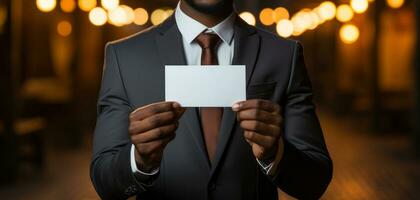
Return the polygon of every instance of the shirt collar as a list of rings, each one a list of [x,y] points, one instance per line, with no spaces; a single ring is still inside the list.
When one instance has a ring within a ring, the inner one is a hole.
[[[180,8],[180,1],[176,8],[175,14],[175,18],[177,26],[181,33],[188,43],[191,43],[198,35],[204,31],[208,31],[213,32],[221,38],[224,43],[230,44],[233,38],[234,29],[233,27],[236,15],[235,17],[234,11],[225,19],[221,22],[213,27],[209,28],[189,16],[183,12]]]

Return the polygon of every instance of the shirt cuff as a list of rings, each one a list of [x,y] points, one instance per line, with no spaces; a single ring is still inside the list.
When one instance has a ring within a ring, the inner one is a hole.
[[[136,146],[132,145],[130,153],[130,161],[132,172],[133,173],[139,173],[143,175],[150,176],[156,175],[159,171],[159,168],[156,169],[151,172],[147,173],[148,172],[143,172],[138,169],[137,166],[135,159],[135,147]]]
[[[273,161],[269,164],[268,165],[258,159],[256,159],[258,163],[262,168],[266,175],[273,176],[277,173],[277,167],[283,155],[283,140],[280,138],[278,149],[275,157],[274,161]]]

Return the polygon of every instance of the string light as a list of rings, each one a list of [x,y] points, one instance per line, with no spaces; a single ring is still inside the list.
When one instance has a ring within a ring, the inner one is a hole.
[[[107,10],[111,10],[116,9],[119,5],[120,1],[119,3],[119,0],[101,0],[101,4],[103,8]]]
[[[39,10],[43,12],[51,12],[56,6],[56,0],[36,0],[36,5]]]
[[[239,16],[246,22],[250,25],[255,26],[256,22],[256,20],[253,14],[249,12],[242,12]]]
[[[274,15],[275,15],[273,10],[270,8],[265,8],[260,12],[259,16],[260,20],[263,25],[269,26],[273,24],[274,22]]]
[[[350,4],[354,11],[355,12],[359,14],[364,13],[368,8],[369,2],[366,0],[351,0]]]
[[[104,9],[100,7],[97,7],[93,9],[89,12],[89,19],[92,24],[96,26],[100,26],[104,25],[107,21],[107,14],[105,10]]]
[[[60,21],[57,26],[57,31],[60,36],[65,37],[69,36],[70,35],[72,31],[72,27],[71,23],[65,20],[61,21]]]
[[[351,20],[353,18],[354,14],[352,9],[349,5],[345,4],[341,5],[337,8],[337,13],[336,17],[338,21],[343,22],[347,22]]]
[[[63,12],[70,13],[74,11],[76,7],[76,5],[75,0],[61,0],[60,3],[60,7]]]
[[[110,24],[117,26],[122,26],[126,24],[127,20],[126,10],[123,7],[119,6],[117,8],[109,11],[108,14],[108,20]]]
[[[274,22],[278,22],[283,19],[289,19],[289,13],[287,9],[283,7],[279,7],[275,9],[273,15],[274,13]]]
[[[291,36],[293,33],[294,29],[293,24],[290,20],[286,19],[283,19],[279,21],[276,26],[276,30],[279,36],[284,37],[286,38]]]
[[[342,41],[343,42],[347,44],[351,44],[355,42],[359,38],[360,32],[359,34],[359,30],[355,25],[351,24],[346,24],[342,26],[339,31],[339,34]]]
[[[405,1],[406,0],[388,0],[386,1],[388,5],[388,6],[395,9],[398,8],[402,7]]]
[[[124,9],[125,15],[125,20],[124,25],[127,25],[133,23],[133,22],[135,18],[134,12],[132,8],[126,5],[122,5],[120,6]]]
[[[334,18],[336,13],[336,8],[335,4],[329,1],[327,1],[320,4],[320,5],[316,11],[319,16],[324,20],[330,20]]]
[[[146,10],[143,8],[138,8],[134,10],[134,14],[135,18],[134,19],[134,23],[138,25],[143,25],[147,23],[149,17],[148,14],[147,10]]]
[[[151,21],[153,25],[157,25],[163,22],[167,17],[167,12],[165,10],[161,9],[156,9],[156,10],[152,12],[151,17]]]
[[[96,0],[79,0],[78,3],[79,8],[83,11],[88,12],[97,6],[97,4]]]

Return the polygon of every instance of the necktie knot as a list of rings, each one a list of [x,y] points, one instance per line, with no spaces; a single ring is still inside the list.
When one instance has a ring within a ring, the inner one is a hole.
[[[201,48],[206,49],[210,49],[214,50],[217,46],[219,44],[220,40],[219,36],[217,34],[207,33],[202,33],[198,35],[195,40],[200,46]]]

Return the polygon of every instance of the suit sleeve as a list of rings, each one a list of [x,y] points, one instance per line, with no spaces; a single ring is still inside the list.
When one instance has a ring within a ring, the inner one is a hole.
[[[93,143],[93,155],[90,168],[91,179],[97,192],[102,199],[125,199],[145,190],[142,184],[138,183],[132,171],[130,163],[130,156],[131,144],[128,131],[129,119],[129,114],[132,110],[128,101],[118,64],[118,60],[113,45],[107,44],[105,49],[105,61],[101,87],[99,95],[97,119]]]
[[[315,107],[312,101],[312,92],[311,85],[305,67],[302,44],[296,43],[293,56],[291,74],[288,87],[287,96],[284,106],[284,132],[283,136],[284,148],[284,154],[278,165],[277,172],[273,178],[275,184],[285,192],[299,199],[319,199],[325,191],[332,177],[332,162],[326,147],[319,121],[315,113]]]

